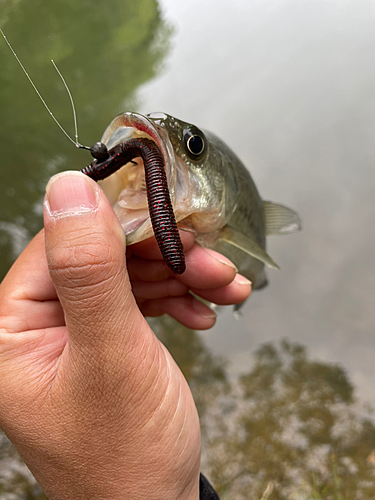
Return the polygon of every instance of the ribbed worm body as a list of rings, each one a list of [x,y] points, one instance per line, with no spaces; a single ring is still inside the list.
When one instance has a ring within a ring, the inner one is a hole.
[[[96,181],[102,180],[108,177],[134,158],[142,157],[144,165],[148,204],[151,222],[158,245],[164,259],[169,268],[176,274],[182,274],[185,270],[185,261],[183,247],[177,227],[169,192],[163,157],[161,151],[153,141],[145,138],[138,138],[119,144],[109,151],[109,158],[100,163],[96,160],[80,171]]]

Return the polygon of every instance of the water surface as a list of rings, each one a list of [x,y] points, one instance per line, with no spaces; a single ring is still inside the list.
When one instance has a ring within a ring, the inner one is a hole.
[[[282,271],[268,271],[270,286],[252,296],[238,322],[229,309],[221,311],[216,326],[207,333],[189,332],[169,321],[155,327],[179,363],[191,384],[202,418],[204,445],[202,466],[225,499],[265,498],[275,499],[373,499],[375,432],[368,408],[375,404],[375,307],[374,204],[375,112],[375,11],[373,1],[337,0],[269,0],[225,2],[221,0],[159,1],[163,19],[155,1],[129,2],[114,0],[94,8],[51,5],[46,2],[6,2],[0,22],[64,127],[72,129],[72,117],[61,85],[48,61],[53,56],[69,83],[77,104],[82,142],[92,144],[116,113],[129,109],[145,112],[163,111],[210,130],[225,140],[247,165],[264,199],[283,203],[297,210],[303,221],[303,233],[270,239],[268,249]],[[81,168],[89,161],[84,152],[76,151],[53,124],[4,45],[0,43],[0,138],[2,154],[0,214],[1,273],[5,273],[16,253],[41,224],[40,208],[45,184],[50,175],[68,168]]]

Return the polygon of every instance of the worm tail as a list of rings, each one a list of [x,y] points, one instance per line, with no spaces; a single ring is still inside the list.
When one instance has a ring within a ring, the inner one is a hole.
[[[155,143],[149,139],[141,138],[119,144],[109,151],[109,158],[100,164],[96,161],[80,171],[96,181],[104,179],[136,157],[142,157],[144,164],[149,212],[154,234],[163,257],[169,268],[176,274],[182,274],[186,268],[183,247],[179,234],[170,197],[162,153]]]
[[[155,144],[150,141],[152,146],[143,159],[145,167],[145,174],[149,211],[153,229],[159,248],[168,267],[176,274],[182,274],[186,269],[182,243],[179,234],[170,197],[162,154],[158,148],[155,152]]]

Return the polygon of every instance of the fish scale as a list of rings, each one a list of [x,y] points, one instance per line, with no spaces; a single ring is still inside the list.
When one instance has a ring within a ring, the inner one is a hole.
[[[108,126],[102,138],[102,142],[112,148],[118,143],[143,134],[158,146],[163,160],[163,165],[159,171],[155,170],[155,176],[146,178],[147,189],[159,189],[161,172],[166,173],[173,204],[173,210],[176,221],[193,232],[198,243],[205,247],[214,249],[227,257],[235,264],[239,271],[251,281],[253,289],[263,288],[267,283],[265,266],[278,270],[277,265],[266,252],[266,234],[288,234],[301,229],[300,219],[296,213],[281,205],[263,201],[248,170],[238,157],[224,142],[211,132],[200,130],[196,126],[162,113],[154,113],[146,116],[129,112],[118,115]],[[155,226],[165,227],[166,221],[172,216],[170,204],[163,213],[162,222],[155,218],[150,206],[149,217],[139,210],[126,210],[123,215],[117,212],[126,235],[127,244],[133,244],[152,236],[152,225],[156,236]],[[126,176],[119,172],[101,182],[102,187],[114,206],[122,191],[131,186],[126,184]],[[189,144],[203,145],[202,151],[189,150]],[[128,213],[134,213],[134,218],[137,222],[136,227],[132,218],[127,230]],[[200,140],[190,141],[196,134]],[[164,238],[161,243],[168,241]]]

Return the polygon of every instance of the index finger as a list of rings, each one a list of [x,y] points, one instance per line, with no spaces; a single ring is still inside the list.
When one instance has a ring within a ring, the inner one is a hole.
[[[18,258],[2,282],[0,290],[1,304],[3,301],[3,297],[8,296],[15,300],[21,300],[26,299],[36,301],[45,301],[57,299],[56,291],[49,274],[45,251],[45,247],[44,230],[41,230],[27,246]]]
[[[143,241],[134,244],[127,247],[127,256],[133,254],[139,257],[147,259],[156,260],[162,260],[163,258],[155,238],[151,237]],[[180,237],[184,248],[185,253],[189,251],[194,245],[195,237],[193,233],[189,231],[185,231],[179,230]]]
[[[24,331],[32,331],[64,325],[64,314],[58,299],[55,288],[50,278],[45,252],[44,237],[44,231],[41,231],[29,244],[16,261],[4,279],[0,287],[0,308],[1,328],[9,333],[14,333]]]

